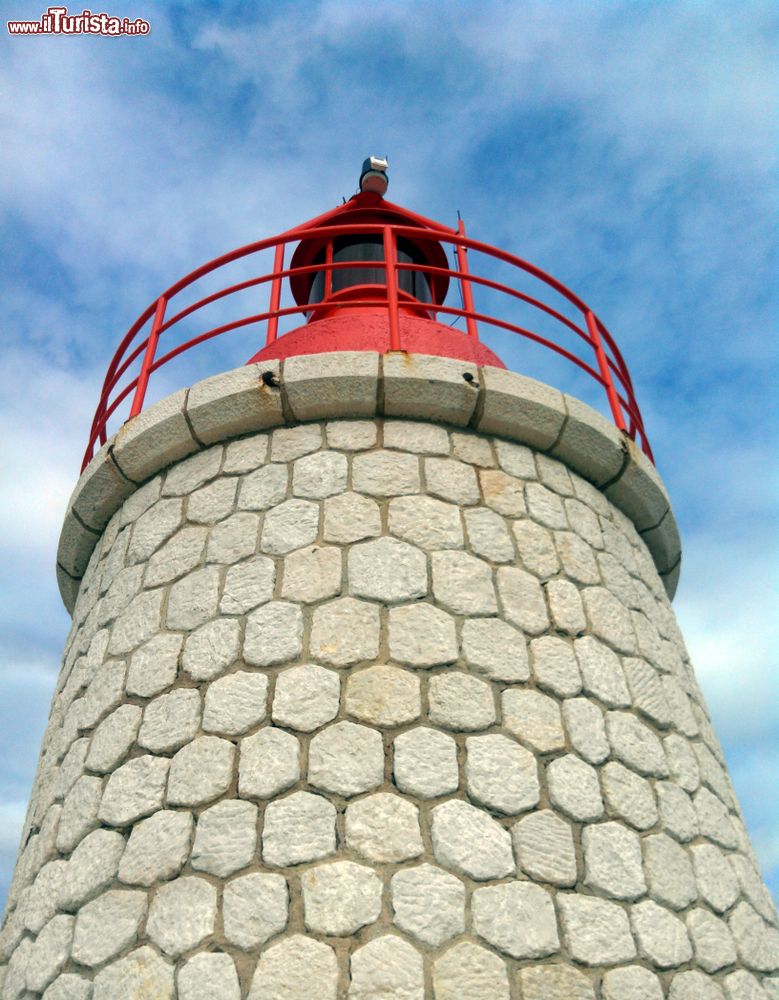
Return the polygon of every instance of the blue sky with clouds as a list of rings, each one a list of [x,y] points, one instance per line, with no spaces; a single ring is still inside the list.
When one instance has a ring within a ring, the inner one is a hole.
[[[682,533],[685,563],[675,604],[768,882],[779,895],[779,716],[774,609],[776,605],[776,234],[773,219],[776,176],[776,7],[769,2],[434,2],[427,0],[169,4],[123,1],[108,12],[148,18],[153,32],[144,38],[0,38],[0,232],[3,315],[0,416],[3,475],[0,485],[0,904],[5,895],[68,620],[57,595],[53,566],[57,539],[105,366],[125,328],[158,292],[201,262],[325,211],[353,192],[362,158],[373,151],[391,156],[391,200],[451,224],[460,209],[472,235],[537,263],[589,301],[615,334],[631,369],[661,473],[668,485]],[[492,342],[508,363],[582,395],[590,391],[564,366],[547,367],[506,337]],[[2,18],[38,17],[45,4],[8,0]],[[158,393],[188,382],[193,372],[184,367],[162,379]],[[224,361],[229,368],[256,350],[248,335]]]

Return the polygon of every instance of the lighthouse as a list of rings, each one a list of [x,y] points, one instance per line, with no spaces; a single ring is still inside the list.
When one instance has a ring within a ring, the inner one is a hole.
[[[771,1000],[779,996],[779,930],[671,604],[680,572],[681,546],[671,503],[658,472],[628,368],[612,334],[589,304],[532,263],[387,201],[387,160],[370,156],[351,200],[293,229],[227,253],[175,283],[151,303],[126,334],[107,370],[78,480],[68,505],[56,558],[60,592],[72,619],[0,934],[0,998],[10,1000]],[[507,366],[482,338],[495,328],[576,368],[603,400],[600,410]],[[247,362],[151,402],[157,371],[243,336]],[[244,268],[239,282],[224,277],[236,262]]]

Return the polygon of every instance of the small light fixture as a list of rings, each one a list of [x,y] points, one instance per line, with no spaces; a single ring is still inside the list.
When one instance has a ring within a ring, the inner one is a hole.
[[[371,192],[383,196],[388,188],[388,179],[387,172],[388,162],[386,158],[371,156],[364,160],[359,185],[361,192]]]

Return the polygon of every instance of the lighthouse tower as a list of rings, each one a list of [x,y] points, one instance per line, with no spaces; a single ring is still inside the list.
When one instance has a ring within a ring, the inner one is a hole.
[[[60,592],[73,616],[0,936],[0,997],[5,1000],[773,1000],[779,996],[779,931],[671,605],[680,567],[680,543],[668,496],[655,467],[629,373],[606,325],[575,294],[533,265],[386,201],[387,163],[369,158],[356,197],[315,220],[217,259],[172,286],[137,319],[109,367],[80,477],[68,506],[58,553]],[[480,339],[490,327],[518,336],[524,350],[555,352],[593,381],[608,417],[553,387],[510,371]],[[251,336],[250,361],[146,405],[156,372],[181,354]],[[220,286],[218,278],[236,261],[244,266],[242,281]],[[199,323],[211,307],[220,309],[217,327]]]

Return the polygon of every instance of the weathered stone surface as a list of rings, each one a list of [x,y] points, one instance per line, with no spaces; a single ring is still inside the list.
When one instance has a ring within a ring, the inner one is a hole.
[[[472,615],[488,615],[497,613],[497,606],[492,578],[492,571],[487,563],[464,552],[456,551],[433,552],[432,566],[433,593],[436,601],[448,610],[457,614]]]
[[[497,571],[498,589],[505,617],[529,635],[538,635],[548,630],[549,622],[543,591],[538,581],[523,570],[513,567],[500,567]]]
[[[349,593],[353,595],[393,604],[407,600],[413,600],[425,595],[428,589],[426,560],[423,551],[395,538],[385,537],[355,545],[349,550],[348,563]]]
[[[216,889],[202,877],[184,876],[164,885],[158,889],[151,902],[146,928],[146,933],[150,940],[169,956],[176,957],[194,948],[214,932],[217,906]]]
[[[744,970],[739,970],[725,977],[724,982],[725,989],[728,1000],[769,1000],[774,994],[765,992],[771,988],[770,981],[764,979],[762,987],[757,978]]]
[[[606,726],[608,738],[614,755],[626,765],[641,774],[649,776],[668,777],[669,770],[662,743],[656,735],[634,715],[624,712],[608,712],[606,716]]]
[[[515,823],[511,831],[519,868],[535,879],[563,886],[573,886],[577,879],[577,865],[573,838],[570,826],[550,810],[539,810]]]
[[[263,859],[266,864],[276,867],[285,867],[322,858],[334,852],[336,841],[335,821],[336,811],[333,805],[321,796],[301,791],[270,803],[265,810],[262,840]]]
[[[328,498],[324,504],[324,537],[326,541],[344,544],[348,544],[379,535],[381,531],[381,519],[379,507],[375,501],[354,492],[348,492]]]
[[[552,535],[546,528],[529,519],[522,519],[512,523],[512,530],[522,564],[529,572],[543,580],[547,579],[555,574],[559,568],[559,562]]]
[[[463,932],[465,928],[465,887],[458,879],[429,864],[424,864],[417,867],[400,871],[393,876],[391,883],[391,897],[395,923],[400,929],[433,947],[438,947],[452,937]]]
[[[299,426],[278,428],[273,431],[270,457],[272,462],[289,462],[319,449],[322,445],[322,428],[319,424],[307,423]]]
[[[451,616],[428,603],[417,603],[389,609],[389,642],[390,656],[398,662],[415,667],[426,667],[452,663],[457,659],[458,651],[454,620]]]
[[[182,659],[182,666],[192,679],[198,681],[210,680],[220,675],[236,661],[240,653],[240,623],[233,619],[219,619],[202,626],[186,638]]]
[[[738,846],[738,838],[731,818],[725,805],[707,788],[701,786],[692,798],[697,816],[699,833],[703,836],[726,848],[734,848]]]
[[[241,991],[237,973],[233,960],[227,953],[201,953],[192,957],[179,969],[177,977],[178,996],[179,1000],[241,1000]]]
[[[684,909],[697,899],[698,894],[695,877],[688,853],[665,834],[658,834],[644,838],[643,845],[648,886],[651,897],[659,903],[675,909]]]
[[[146,644],[135,650],[130,659],[126,680],[126,692],[130,695],[137,695],[145,698],[152,697],[169,687],[175,680],[178,670],[178,662],[183,640],[182,635],[162,633],[152,637]]]
[[[637,955],[627,915],[623,908],[617,904],[592,897],[575,894],[558,894],[557,901],[565,941],[572,959],[586,966],[609,965],[630,961]]]
[[[479,469],[478,474],[479,481],[484,499],[484,503],[498,513],[510,517],[523,517],[526,513],[526,508],[523,482],[501,470],[487,469]]]
[[[300,935],[293,935],[266,949],[258,962],[247,1000],[310,1000],[315,997],[325,1000],[336,1000],[338,965],[334,951],[328,946]]]
[[[69,888],[66,883],[70,863],[57,859],[43,865],[16,905],[16,910],[9,914],[0,938],[0,955],[3,961],[14,937],[14,947],[25,928],[37,934],[59,909],[73,908],[66,904],[65,895]],[[120,835],[96,830],[110,837],[117,837]],[[121,855],[122,842],[117,854]]]
[[[419,717],[421,711],[420,682],[418,677],[408,671],[389,666],[380,665],[352,674],[347,683],[345,704],[348,714],[364,722],[380,727],[392,727],[413,721]]]
[[[211,525],[220,521],[231,514],[234,507],[238,484],[238,480],[233,478],[221,478],[199,489],[189,496],[187,504],[187,519],[197,524]]]
[[[779,931],[765,922],[749,903],[741,900],[728,918],[728,924],[736,946],[739,958],[750,969],[760,972],[779,972]]]
[[[312,603],[338,595],[341,591],[342,562],[340,549],[333,546],[322,546],[314,545],[291,553],[284,559],[284,575],[282,589],[282,595],[285,599],[301,603]]]
[[[348,861],[341,861],[318,866],[305,872],[301,878],[305,923],[308,930],[326,935],[341,936],[353,934],[362,927],[374,922],[381,912],[382,880],[371,868]]]
[[[255,948],[286,928],[288,909],[288,892],[286,880],[283,876],[275,874],[253,873],[232,880],[224,887],[223,902],[223,919],[224,933],[228,942],[244,950]]]
[[[634,706],[644,715],[659,726],[667,726],[671,720],[671,715],[664,691],[655,668],[644,660],[627,656],[623,661],[623,667],[633,698]]]
[[[383,782],[384,756],[381,736],[376,730],[345,721],[330,726],[315,736],[310,742],[308,777],[309,783],[314,787],[349,797],[375,788]]]
[[[518,739],[540,753],[546,753],[565,748],[565,739],[558,702],[552,698],[532,689],[523,690],[511,688],[504,690],[501,697],[503,723]]]
[[[428,458],[423,461],[428,492],[446,501],[461,505],[468,505],[480,502],[480,493],[476,475],[473,467],[455,459],[441,458]]]
[[[295,461],[293,469],[292,490],[294,496],[318,500],[343,492],[346,487],[348,464],[346,456],[334,451],[322,451],[310,454]]]
[[[252,612],[247,618],[243,652],[245,662],[257,666],[271,666],[289,661],[299,655],[302,648],[303,622],[301,609],[297,605],[280,601],[274,601],[263,606]]]
[[[452,730],[473,731],[485,728],[495,721],[496,715],[492,689],[488,683],[464,673],[455,672],[433,676],[429,683],[429,715],[432,722]]]
[[[724,912],[730,908],[739,896],[739,883],[725,856],[716,846],[707,844],[697,844],[690,849],[697,886],[701,899],[718,912]]]
[[[420,491],[419,459],[415,456],[382,451],[376,451],[362,455],[358,455],[353,459],[352,474],[353,487],[357,492],[379,497],[390,497],[416,493]]]
[[[172,878],[178,874],[189,856],[194,823],[191,813],[168,810],[162,810],[134,826],[119,866],[119,879],[124,883],[149,887]]]
[[[314,613],[310,642],[311,656],[326,663],[339,667],[348,666],[361,661],[374,659],[378,653],[379,639],[379,610],[376,605],[346,597],[336,600],[317,608]]]
[[[138,517],[132,529],[132,534],[127,553],[127,560],[129,564],[145,562],[169,538],[176,532],[183,522],[183,502],[179,499],[166,499],[158,502]]]
[[[247,866],[254,858],[257,839],[257,807],[251,803],[238,800],[225,800],[212,806],[199,815],[191,861],[193,869],[206,872],[224,878]]]
[[[629,654],[636,652],[636,641],[629,612],[609,591],[601,587],[588,587],[582,593],[585,611],[594,635],[619,652]]]
[[[51,983],[62,969],[69,958],[74,930],[74,917],[60,914],[52,918],[41,930],[30,952],[26,977],[27,988],[40,993]]]
[[[534,755],[509,738],[499,734],[467,738],[466,743],[466,760],[465,773],[469,797],[493,810],[507,814],[516,814],[527,810],[538,804],[540,794],[537,763]]]
[[[43,1000],[88,1000],[92,995],[93,983],[74,973],[63,973],[54,980],[43,995]],[[0,987],[2,987],[3,977],[0,973]]]
[[[732,936],[725,921],[718,918],[708,910],[702,907],[696,907],[688,912],[685,917],[687,928],[694,951],[696,964],[709,973],[713,973],[736,962],[737,955]]]
[[[319,528],[319,505],[303,499],[290,499],[267,511],[263,524],[260,545],[262,551],[274,555],[283,555],[313,543],[316,539]]]
[[[599,819],[603,813],[603,805],[596,770],[571,753],[552,761],[546,768],[546,775],[550,799],[552,804],[571,818],[583,822],[589,822]]]
[[[452,450],[454,457],[464,462],[485,468],[494,467],[496,463],[492,452],[491,441],[487,438],[481,438],[469,433],[455,433],[451,433]]]
[[[697,759],[687,739],[676,734],[671,734],[663,740],[671,776],[676,783],[687,792],[692,793],[696,791],[700,783],[700,774]]]
[[[169,805],[195,806],[211,801],[226,792],[233,780],[235,749],[233,744],[223,739],[209,736],[200,736],[177,752],[171,763],[168,784],[167,800]]]
[[[84,775],[75,782],[65,798],[57,830],[56,845],[60,853],[67,854],[92,830],[98,825],[97,815],[102,795],[102,779],[95,777]]]
[[[370,420],[338,420],[329,422],[326,426],[327,443],[331,448],[349,451],[355,451],[372,448],[377,442],[377,426],[375,422]]]
[[[289,473],[286,465],[272,463],[264,466],[244,477],[241,483],[238,500],[239,509],[250,510],[266,510],[279,504],[284,500],[287,492]]]
[[[148,704],[144,710],[143,719],[138,736],[138,745],[155,753],[175,750],[193,739],[200,726],[201,710],[200,693],[196,690],[179,688],[167,694],[162,694]]]
[[[296,737],[277,729],[268,727],[241,741],[239,769],[239,794],[245,798],[270,798],[290,787],[298,781],[300,776],[300,748]]]
[[[389,529],[392,534],[425,550],[454,549],[463,548],[463,532],[459,509],[456,505],[445,503],[432,497],[415,495],[395,498],[389,503]]]
[[[560,578],[547,581],[545,587],[551,620],[554,627],[559,631],[572,636],[580,635],[585,629],[586,625],[579,589],[570,581]]]
[[[708,976],[694,970],[677,974],[673,977],[668,995],[668,1000],[724,1000],[724,993],[720,986]]]
[[[125,826],[157,810],[162,807],[165,791],[165,786],[171,761],[166,758],[145,755],[133,759],[124,764],[110,776],[105,788],[98,813],[99,821],[112,826]]]
[[[551,964],[523,968],[519,970],[518,979],[522,989],[522,1000],[594,1000],[595,994],[590,980],[582,973],[568,965]],[[622,996],[621,1000],[631,1000]]]
[[[222,445],[216,445],[193,455],[168,469],[165,478],[162,491],[163,496],[182,495],[189,494],[207,482],[215,478],[221,466],[224,449]]]
[[[514,546],[503,518],[493,511],[485,508],[476,508],[465,511],[464,515],[469,543],[472,550],[481,557],[496,563],[513,562],[515,557]]]
[[[385,447],[426,454],[449,454],[449,436],[445,428],[434,424],[414,421],[394,420],[385,420],[383,431],[383,442]]]
[[[90,770],[101,773],[113,771],[126,756],[135,741],[141,721],[142,709],[135,705],[122,705],[104,719],[93,733],[85,763]]]
[[[141,593],[134,597],[126,608],[117,618],[112,628],[108,651],[112,655],[119,656],[131,652],[148,640],[159,630],[164,593],[161,589]],[[173,589],[181,585],[176,583]],[[172,629],[179,626],[171,625]]]
[[[755,859],[741,854],[729,854],[728,860],[738,880],[743,895],[766,921],[777,924],[777,912],[770,893],[767,887],[763,882]]]
[[[581,671],[584,692],[596,697],[606,705],[613,708],[626,707],[632,703],[619,659],[614,652],[591,636],[585,636],[575,640],[574,647]]]
[[[686,928],[683,922],[669,911],[659,906],[650,899],[634,906],[631,913],[631,921],[640,955],[661,969],[675,967],[692,959],[692,950]]]
[[[398,736],[394,743],[394,779],[399,789],[411,795],[423,798],[431,798],[457,791],[459,783],[459,776],[456,744],[452,738],[436,730],[423,727],[418,727]]]
[[[141,996],[154,997],[154,1000],[174,1000],[175,993],[173,967],[163,959],[149,946],[143,946],[104,969],[95,978],[92,1000],[140,1000]]]
[[[582,839],[585,867],[585,883],[599,894],[626,900],[638,899],[646,893],[646,884],[642,868],[641,849],[638,835],[616,822],[608,822],[586,827],[582,832]]]
[[[464,621],[462,632],[462,646],[463,656],[469,667],[493,680],[512,682],[528,680],[530,675],[526,644],[523,634],[508,624],[495,618],[475,618]]]
[[[219,607],[220,612],[224,614],[243,614],[252,609],[271,600],[274,591],[275,577],[275,567],[273,561],[265,556],[257,556],[246,561],[228,568]]]
[[[85,966],[94,967],[110,959],[136,940],[141,922],[146,913],[147,899],[145,892],[130,890],[110,890],[88,903],[80,909],[76,918],[71,953],[74,960]]]
[[[656,824],[658,816],[653,789],[649,781],[640,777],[615,760],[605,765],[600,773],[603,792],[609,814],[624,820],[636,829],[647,830]]]
[[[382,863],[393,863],[418,857],[424,850],[419,825],[419,816],[417,807],[399,796],[388,793],[377,793],[350,804],[346,809],[345,828],[347,846],[369,860]]]
[[[476,889],[472,898],[472,915],[474,931],[491,945],[515,958],[540,958],[554,953],[560,948],[554,907],[551,894],[539,886],[526,882],[511,882],[506,884]]]
[[[202,725],[203,731],[228,735],[236,735],[246,732],[264,719],[266,714],[268,679],[266,675],[239,671],[218,679],[209,685],[205,695]]]
[[[333,719],[338,713],[340,698],[340,678],[335,672],[314,664],[308,664],[287,669],[277,676],[272,715],[275,723],[305,732],[311,732]]]
[[[217,566],[210,566],[191,572],[174,584],[169,591],[166,619],[167,627],[174,630],[193,630],[216,616],[219,594],[220,572]]]
[[[655,787],[661,824],[670,835],[683,842],[691,840],[698,833],[697,816],[691,799],[687,792],[674,783],[669,781],[657,782]]]
[[[125,839],[117,832],[99,829],[88,835],[76,848],[72,854],[62,879],[58,902],[61,908],[67,911],[75,911],[81,905],[98,894],[110,884],[116,875],[120,860],[125,849]],[[44,879],[42,889],[47,885]]]
[[[597,561],[591,546],[575,533],[564,531],[557,531],[554,536],[556,548],[560,559],[563,570],[567,577],[577,583],[585,585],[598,585],[601,580]]]
[[[579,694],[582,686],[580,674],[572,645],[558,636],[542,636],[532,641],[530,649],[534,675],[539,687],[550,691],[561,698],[567,698]]]
[[[148,562],[144,576],[144,584],[147,588],[169,583],[181,577],[199,565],[205,546],[209,531],[204,527],[189,525],[181,529],[158,550]]]
[[[514,864],[510,834],[485,812],[461,800],[450,800],[432,809],[432,841],[435,857],[441,865],[460,871],[478,881],[506,877],[514,872]]]
[[[622,968],[610,970],[604,976],[601,987],[603,1000],[663,1000],[663,989],[658,977],[644,967],[638,966],[631,966]]]
[[[575,698],[563,702],[562,713],[569,740],[574,750],[583,758],[591,764],[599,764],[608,757],[610,750],[606,735],[604,715],[600,708],[593,702],[585,698]]]
[[[459,1000],[463,997],[467,997],[471,1000],[509,1000],[509,985],[505,964],[492,952],[480,946],[464,941],[451,948],[435,961],[433,968],[433,982],[436,1000]]]
[[[408,943],[391,934],[374,939],[351,954],[351,984],[347,995],[349,1000],[372,1000],[379,997],[391,997],[395,1000],[424,1000],[424,984],[422,959],[418,952]]]

